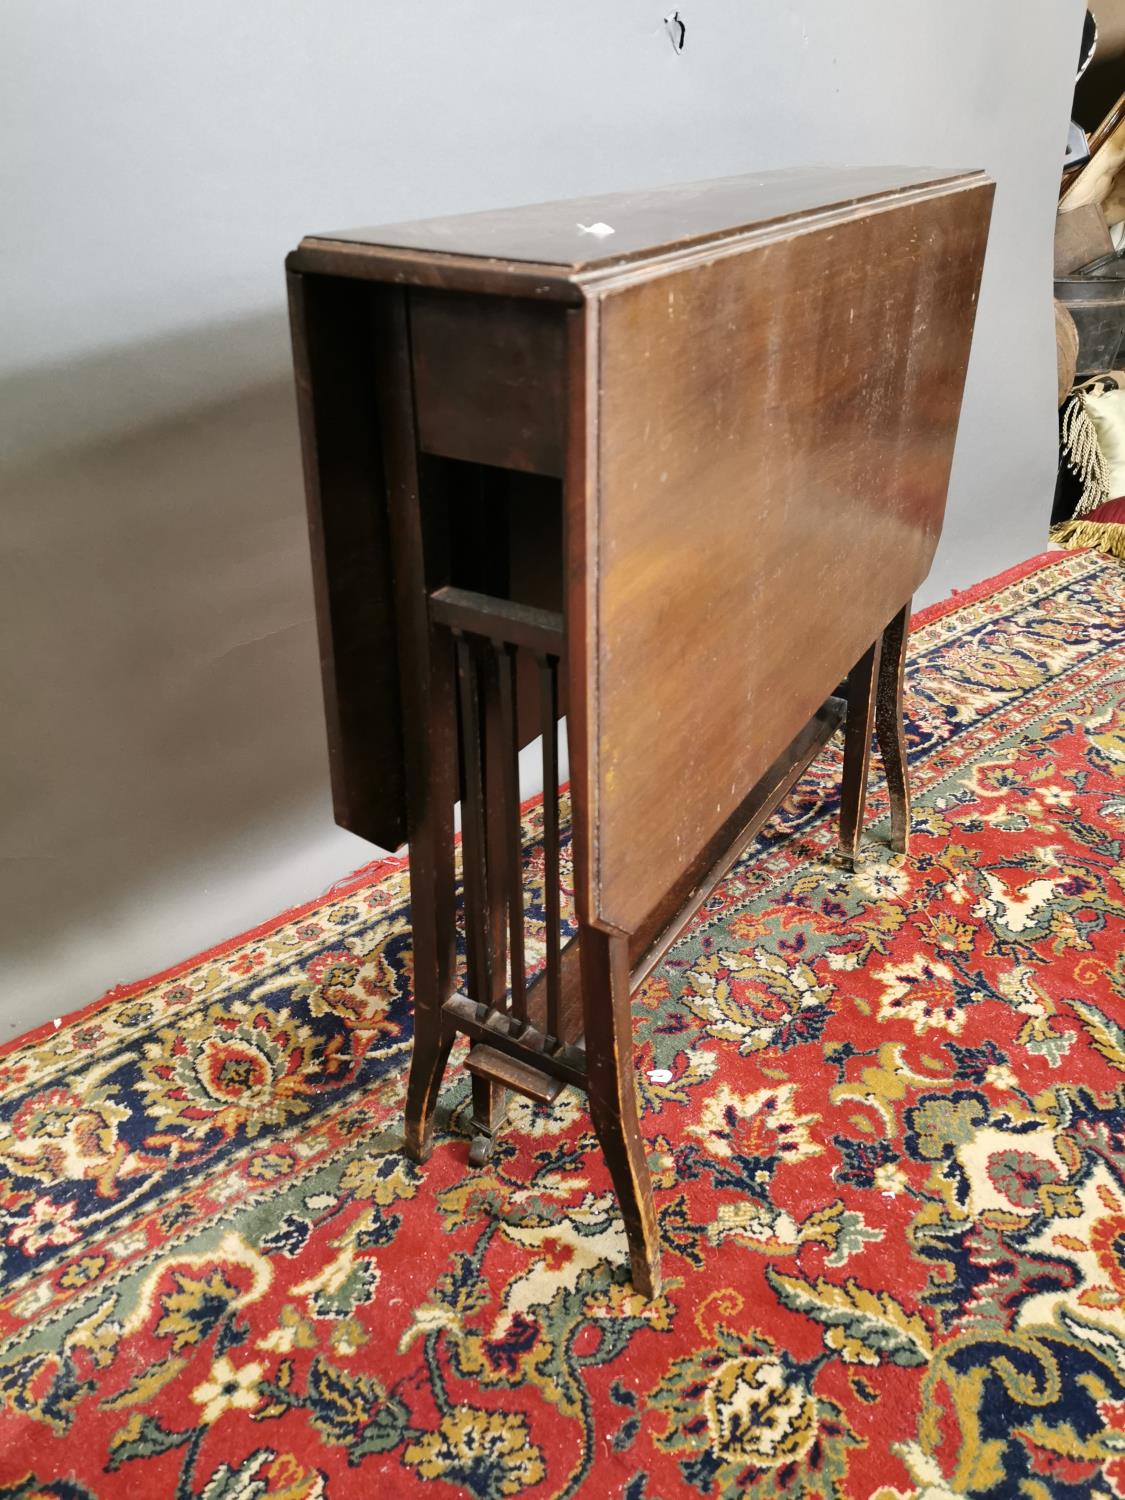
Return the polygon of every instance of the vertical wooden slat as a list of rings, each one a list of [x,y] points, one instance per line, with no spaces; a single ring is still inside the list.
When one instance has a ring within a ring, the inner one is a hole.
[[[561,894],[558,783],[558,658],[539,654],[540,717],[542,732],[544,865],[546,948],[547,1035],[555,1041],[559,1039],[559,1014],[561,994]]]
[[[486,852],[479,710],[479,687],[476,658],[472,643],[461,632],[453,632],[456,643],[457,680],[460,709],[461,744],[464,779],[462,802],[462,856],[465,934],[467,957],[467,987],[483,1018],[492,1000],[491,948],[488,917]]]
[[[526,983],[525,979],[522,838],[519,795],[517,673],[517,649],[500,641],[493,641],[500,667],[500,704],[504,762],[504,804],[503,813],[507,846],[507,893],[509,917],[509,956],[511,979],[511,1006],[514,1030],[521,1030],[527,1024]]]
[[[507,944],[508,932],[504,771],[507,751],[500,711],[500,664],[495,653],[480,636],[470,636],[477,653],[485,843],[484,857],[488,939],[490,946],[490,993],[485,997],[492,1008],[504,1010],[507,991]]]

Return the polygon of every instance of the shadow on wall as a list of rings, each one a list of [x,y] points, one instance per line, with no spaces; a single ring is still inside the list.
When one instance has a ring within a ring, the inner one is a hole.
[[[330,814],[297,432],[284,313],[278,312],[11,378],[0,384],[0,409],[13,424],[0,568],[0,591],[19,626],[0,637],[0,700],[5,706],[0,788],[5,813],[0,845],[0,946],[9,958],[48,958],[51,940],[64,928],[89,927],[125,900],[135,902],[198,853],[247,838],[268,821],[307,812],[314,802]]]

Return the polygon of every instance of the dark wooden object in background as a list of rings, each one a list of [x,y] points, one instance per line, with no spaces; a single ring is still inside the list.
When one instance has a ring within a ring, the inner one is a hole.
[[[851,861],[860,835],[872,732],[888,769],[892,845],[905,849],[909,811],[900,699],[909,598],[928,571],[941,526],[993,189],[984,175],[883,171],[776,173],[310,238],[289,259],[292,319],[335,805],[338,821],[388,848],[410,839],[416,1032],[407,1103],[406,1146],[420,1160],[429,1153],[435,1100],[455,1034],[473,1039],[474,1161],[487,1158],[510,1088],[547,1102],[567,1083],[584,1088],[622,1206],[636,1288],[652,1295],[659,1285],[658,1229],[637,1120],[629,997],[846,716],[840,850]],[[538,975],[527,970],[516,752],[543,733],[546,959]],[[560,936],[557,722],[569,725],[577,939]],[[462,800],[465,989],[457,990],[453,802]]]

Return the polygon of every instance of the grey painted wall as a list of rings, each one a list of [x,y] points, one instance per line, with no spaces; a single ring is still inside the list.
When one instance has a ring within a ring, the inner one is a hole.
[[[0,548],[0,794],[2,798],[0,1027],[6,1034],[95,998],[108,986],[165,966],[317,892],[374,852],[331,826],[282,287],[282,256],[307,231],[811,162],[984,165],[1000,186],[946,530],[928,598],[992,572],[1043,546],[1053,467],[1053,344],[1049,290],[1052,212],[1082,12],[1082,0],[861,0],[683,0],[687,47],[677,57],[660,22],[668,0],[475,1],[195,0],[185,6],[141,0],[6,0],[0,20],[0,414],[5,490]]]

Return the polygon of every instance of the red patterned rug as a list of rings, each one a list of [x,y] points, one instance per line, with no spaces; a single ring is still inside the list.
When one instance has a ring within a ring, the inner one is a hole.
[[[410,1027],[405,865],[391,859],[329,896],[5,1049],[0,1061],[0,1488],[5,1496],[255,1500],[404,1496],[846,1496],[880,1500],[1125,1495],[1125,571],[1099,555],[1079,553],[1042,557],[920,618],[913,633],[907,703],[917,811],[910,857],[888,854],[881,784],[855,878],[830,862],[840,750],[832,745],[635,1001],[638,1077],[664,1247],[667,1292],[650,1306],[631,1293],[619,1214],[578,1097],[539,1111],[521,1102],[489,1168],[466,1168],[466,1085],[454,1069],[432,1162],[418,1170],[397,1149]],[[541,896],[541,867],[530,854],[528,883]]]

